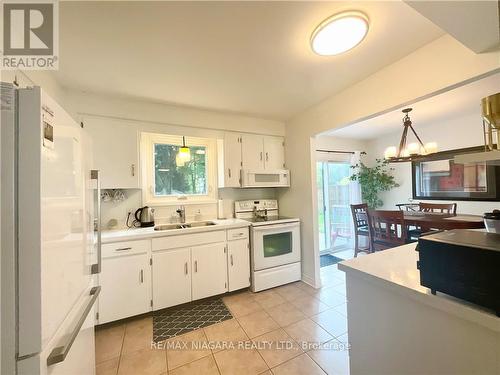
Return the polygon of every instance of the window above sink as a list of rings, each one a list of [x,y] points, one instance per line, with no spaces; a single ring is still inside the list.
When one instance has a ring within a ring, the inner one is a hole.
[[[185,137],[174,135],[148,133],[142,132],[141,137],[142,182],[143,200],[145,204],[158,206],[165,205],[174,205],[196,203],[215,203],[217,187],[216,162],[216,140],[207,138]],[[179,158],[179,151],[185,143],[190,155],[185,159]]]

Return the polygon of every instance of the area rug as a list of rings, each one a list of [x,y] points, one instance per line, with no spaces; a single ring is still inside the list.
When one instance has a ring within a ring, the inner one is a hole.
[[[187,305],[183,305],[178,308],[170,308],[153,312],[153,341],[158,342],[201,328],[227,320],[232,318],[232,315],[222,300],[222,298],[211,298],[213,299],[203,300],[198,302],[194,302]]]
[[[339,258],[329,254],[325,254],[320,256],[320,267],[324,267],[329,266],[335,264],[344,260],[345,259]]]

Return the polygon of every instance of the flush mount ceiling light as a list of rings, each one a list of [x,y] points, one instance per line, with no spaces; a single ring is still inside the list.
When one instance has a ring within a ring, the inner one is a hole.
[[[315,29],[311,37],[311,46],[314,52],[320,55],[329,56],[336,55],[347,51],[353,48],[361,42],[367,34],[369,25],[367,16],[361,12],[355,11],[349,11],[336,14],[326,19]]]

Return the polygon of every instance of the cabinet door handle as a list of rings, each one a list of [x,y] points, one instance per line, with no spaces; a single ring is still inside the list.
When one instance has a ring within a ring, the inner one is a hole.
[[[231,253],[230,260],[231,266],[235,265],[234,264],[233,260],[233,256]]]
[[[231,169],[229,168],[228,168],[228,175],[230,179],[232,175],[231,173]]]
[[[140,283],[143,283],[144,281],[144,272],[142,268],[140,271]]]
[[[260,152],[260,161],[264,160],[263,159],[263,154],[264,153]]]
[[[266,161],[269,161],[269,156],[267,151],[266,154]]]
[[[185,262],[184,269],[185,275],[189,274],[188,273],[188,264],[189,263]]]
[[[131,164],[131,175],[134,176],[135,176],[135,164]]]
[[[132,250],[132,247],[125,247],[123,248],[118,248],[114,250],[116,251],[125,251]]]
[[[195,272],[199,271],[198,270],[197,264],[198,264],[196,260],[195,260],[194,264]]]

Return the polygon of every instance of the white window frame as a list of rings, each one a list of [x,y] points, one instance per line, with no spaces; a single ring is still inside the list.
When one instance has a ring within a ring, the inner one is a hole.
[[[154,144],[161,143],[182,146],[182,135],[170,135],[166,134],[141,132],[141,137],[140,152],[142,164],[142,188],[143,204],[154,206],[163,206],[185,204],[196,204],[217,203],[217,166],[216,143],[215,139],[185,136],[186,146],[202,146],[206,148],[207,186],[207,194],[201,195],[183,195],[161,196],[155,195],[154,180]]]

